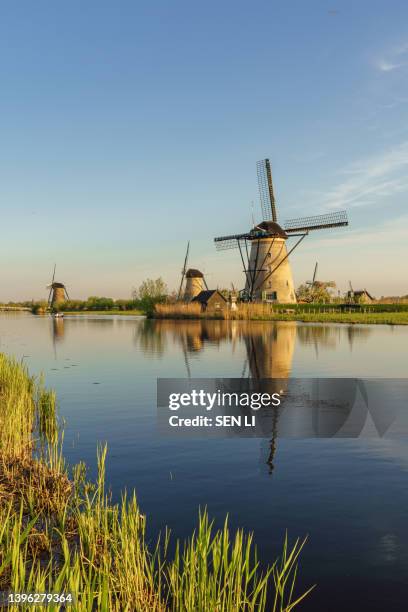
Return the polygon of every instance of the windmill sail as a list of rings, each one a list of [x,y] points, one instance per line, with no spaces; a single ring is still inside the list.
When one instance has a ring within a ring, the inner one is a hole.
[[[244,233],[242,234],[236,234],[227,236],[223,236],[214,238],[215,245],[217,250],[226,250],[230,249],[239,248],[239,240],[249,240],[251,237],[251,233]]]
[[[306,232],[323,229],[336,227],[347,226],[348,222],[346,211],[338,211],[336,212],[315,216],[292,219],[285,222],[284,227],[286,233],[302,232]]]
[[[54,265],[53,274],[51,282],[47,287],[47,288],[49,287],[50,289],[48,299],[48,306],[49,306],[51,302],[51,298],[53,289],[53,284],[55,279],[56,265],[55,263]]]
[[[313,276],[312,285],[314,285],[316,280],[318,266],[318,262],[316,262]]]
[[[269,159],[265,159],[257,162],[257,171],[259,192],[262,210],[263,218],[266,221],[270,221],[277,222],[277,217],[274,193],[272,179],[270,163]]]
[[[178,295],[178,299],[180,299],[183,283],[186,272],[188,259],[189,252],[189,248],[190,242],[188,241],[186,253],[183,267],[181,275],[181,280]]]

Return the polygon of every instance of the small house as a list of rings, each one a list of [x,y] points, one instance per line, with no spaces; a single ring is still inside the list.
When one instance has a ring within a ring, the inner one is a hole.
[[[374,302],[375,298],[365,289],[361,290],[351,291],[348,291],[347,296],[347,297],[350,302],[354,302],[360,304],[369,304]]]
[[[197,295],[192,299],[192,303],[199,303],[201,307],[201,311],[213,312],[222,311],[226,310],[228,307],[228,303],[225,297],[217,290],[203,290]]]

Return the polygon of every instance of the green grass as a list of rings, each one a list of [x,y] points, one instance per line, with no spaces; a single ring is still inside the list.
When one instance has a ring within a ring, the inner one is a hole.
[[[62,453],[63,432],[57,420],[55,394],[45,389],[41,381],[31,377],[24,366],[0,354],[0,591],[29,592],[72,592],[77,600],[73,609],[78,611],[199,612],[259,611],[288,612],[298,605],[308,593],[299,593],[296,584],[299,556],[305,542],[297,540],[290,546],[286,538],[279,559],[271,566],[262,570],[251,535],[239,530],[232,534],[227,519],[222,529],[216,529],[205,510],[200,514],[197,529],[186,543],[177,543],[174,555],[169,554],[170,534],[168,530],[153,544],[146,542],[146,518],[139,508],[135,494],[123,495],[120,504],[113,504],[105,488],[106,447],[98,450],[98,477],[95,483],[87,481],[85,464],[74,466],[70,478]],[[50,606],[49,610],[57,610],[58,606]],[[30,610],[40,610],[34,605]]]
[[[266,315],[254,315],[250,320],[286,321],[316,322],[327,323],[362,324],[377,324],[400,325],[408,325],[408,312],[384,313],[366,313],[362,312],[348,313],[325,312],[307,313],[298,312],[293,314],[279,313],[273,313]]]
[[[328,312],[304,313],[299,312],[294,314],[276,313],[265,316],[254,316],[253,320],[290,321],[313,322],[332,323],[355,324],[377,324],[400,325],[408,325],[408,312],[388,312],[380,313],[376,312],[372,313],[357,312],[347,313]]]
[[[408,312],[403,304],[394,311],[389,310],[390,305],[362,305],[360,310],[347,309],[343,310],[334,304],[325,305],[313,304],[274,305],[266,303],[239,303],[236,312],[226,309],[222,311],[201,311],[196,304],[188,304],[178,303],[170,305],[158,305],[154,314],[154,318],[180,319],[204,319],[237,320],[290,321],[334,323],[357,324],[373,324],[408,325]]]

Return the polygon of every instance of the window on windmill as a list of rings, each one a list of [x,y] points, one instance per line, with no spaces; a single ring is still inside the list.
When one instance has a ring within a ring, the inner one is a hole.
[[[218,309],[220,309],[220,303],[218,302],[215,303],[215,308]]]
[[[273,291],[266,294],[266,300],[269,301],[277,300],[277,292],[275,291]]]

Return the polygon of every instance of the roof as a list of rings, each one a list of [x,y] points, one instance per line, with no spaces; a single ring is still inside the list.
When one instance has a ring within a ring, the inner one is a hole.
[[[359,296],[366,294],[370,299],[375,300],[375,298],[365,289],[361,290],[352,290],[354,291],[349,290],[347,293],[347,295],[352,296],[350,295]]]
[[[353,292],[355,296],[356,295],[360,295],[367,294],[367,295],[369,298],[374,300],[375,298],[365,289],[361,290],[357,290]]]
[[[51,286],[53,289],[58,288],[65,288],[64,284],[63,284],[59,282],[53,282]]]
[[[211,297],[216,293],[225,301],[227,301],[225,297],[217,290],[203,290],[197,295],[192,299],[192,302],[198,302],[202,304],[206,304]]]
[[[186,277],[189,278],[203,278],[203,273],[197,269],[193,269],[191,268],[187,270]]]
[[[256,231],[258,228],[267,232],[268,232],[268,236],[276,236],[284,238],[287,238],[288,236],[282,227],[278,223],[271,221],[263,221],[254,227],[252,231]]]

